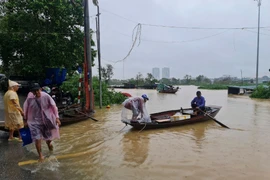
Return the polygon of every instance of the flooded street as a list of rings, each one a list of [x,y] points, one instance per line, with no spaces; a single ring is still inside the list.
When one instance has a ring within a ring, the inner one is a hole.
[[[232,129],[223,128],[212,120],[202,123],[162,129],[135,131],[121,122],[121,105],[111,105],[110,109],[97,109],[94,117],[100,121],[87,120],[79,123],[60,128],[61,139],[54,142],[54,151],[51,156],[44,143],[43,148],[43,153],[50,156],[50,160],[44,163],[18,166],[18,162],[38,159],[33,143],[27,147],[13,146],[21,156],[11,156],[7,152],[11,145],[2,136],[0,143],[0,154],[6,154],[13,164],[13,168],[25,172],[28,178],[23,179],[62,179],[85,180],[91,179],[110,180],[126,179],[133,180],[156,180],[203,179],[207,180],[232,179],[237,180],[270,179],[270,158],[269,154],[270,144],[268,137],[270,130],[270,100],[253,100],[246,96],[227,96],[227,90],[201,90],[207,105],[218,105],[223,107],[215,118]],[[145,93],[150,98],[146,106],[149,113],[151,113],[173,109],[189,107],[198,87],[193,86],[180,86],[180,90],[175,94],[160,94],[155,90],[131,89],[115,89],[118,91],[127,92],[134,96],[140,96]],[[13,175],[9,174],[7,179],[11,179]],[[14,176],[19,172],[15,171]]]

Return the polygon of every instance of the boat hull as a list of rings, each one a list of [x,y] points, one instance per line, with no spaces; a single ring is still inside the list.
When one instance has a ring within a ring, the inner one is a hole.
[[[171,90],[163,90],[157,91],[160,93],[164,93],[175,94],[178,90],[179,89],[175,89]]]
[[[61,127],[72,124],[76,123],[89,119],[89,115],[85,114],[78,113],[78,111],[81,111],[80,109],[78,110],[78,108],[70,108],[72,109],[68,109],[63,112],[60,111],[59,114],[59,118],[61,122]],[[9,130],[5,128],[5,124],[2,120],[0,123],[0,130],[8,132]]]
[[[176,112],[180,112],[180,109],[177,110],[173,110],[156,113],[154,113],[150,115],[152,122],[153,123],[144,123],[125,121],[121,121],[124,123],[131,126],[135,129],[139,130],[146,129],[150,129],[167,128],[171,127],[182,126],[184,125],[198,123],[210,120],[212,119],[203,114],[194,116],[192,114],[190,119],[180,120],[174,121],[170,121],[169,122],[169,117],[174,115]],[[222,108],[219,106],[209,106],[207,107],[212,109],[208,111],[207,114],[213,117],[215,117],[220,110]],[[161,119],[168,119],[168,121],[160,123],[155,120],[159,120]],[[191,110],[189,109],[183,109],[184,111],[187,110]]]

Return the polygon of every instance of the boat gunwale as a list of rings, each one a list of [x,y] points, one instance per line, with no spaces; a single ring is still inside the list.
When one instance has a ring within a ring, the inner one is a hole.
[[[175,121],[171,121],[159,123],[158,122],[150,123],[142,123],[136,122],[136,123],[121,121],[124,123],[131,126],[135,129],[139,130],[144,129],[151,129],[166,128],[170,127],[183,126],[183,125],[197,123],[207,121],[211,119],[207,116],[203,114],[200,115],[196,116],[194,116],[190,119]],[[211,108],[211,113],[209,113],[210,116],[215,117],[222,107],[221,106],[209,105],[210,106],[205,106]],[[154,113],[151,113],[150,116],[156,115],[156,116],[160,114],[160,115],[172,112],[180,112],[180,109],[175,109],[177,110],[171,110]],[[192,108],[185,108],[182,110],[192,110]]]

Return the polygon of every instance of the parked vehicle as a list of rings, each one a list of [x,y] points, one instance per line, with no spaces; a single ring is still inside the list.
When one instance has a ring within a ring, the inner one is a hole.
[[[54,86],[50,87],[49,86],[46,86],[42,87],[42,90],[50,95],[57,105],[58,107],[67,106],[73,104],[73,98],[70,92],[69,91],[65,91],[61,90],[62,89],[58,86]]]
[[[8,86],[7,84],[8,80],[7,82],[7,76],[6,78],[5,74],[0,74],[0,90],[2,91],[6,91]]]
[[[5,74],[0,74],[0,80],[4,79],[5,78],[6,78]]]

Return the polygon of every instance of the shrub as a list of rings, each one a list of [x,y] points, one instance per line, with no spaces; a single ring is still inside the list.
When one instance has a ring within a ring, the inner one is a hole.
[[[270,87],[267,88],[262,85],[259,86],[254,90],[250,96],[251,98],[255,98],[266,99],[270,98]]]
[[[106,85],[103,81],[102,84],[102,104],[105,105],[116,104],[120,104],[125,100],[125,96],[120,93],[113,90],[109,90],[107,84]],[[69,91],[72,95],[73,97],[77,97],[78,95],[78,89],[79,79],[79,75],[73,75],[66,81],[61,85],[61,89],[65,91]],[[97,77],[95,76],[94,75],[92,82],[94,93],[95,106],[99,104],[100,93],[99,86],[99,81]],[[82,101],[83,103],[83,95],[82,93],[81,96]],[[82,86],[82,92],[83,94],[83,89],[85,89]],[[83,82],[82,85],[83,86]]]

